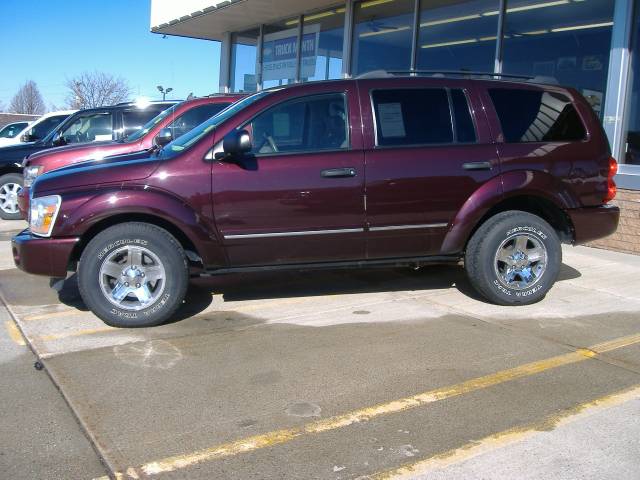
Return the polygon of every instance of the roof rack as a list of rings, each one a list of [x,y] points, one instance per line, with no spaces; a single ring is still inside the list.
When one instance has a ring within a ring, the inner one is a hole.
[[[399,75],[419,76],[423,76],[427,75],[435,77],[447,76],[482,77],[491,77],[494,79],[518,79],[538,83],[558,83],[556,79],[552,77],[538,76],[531,76],[511,74],[491,72],[456,70],[373,70],[375,71],[366,72],[356,77],[358,79],[391,77]]]

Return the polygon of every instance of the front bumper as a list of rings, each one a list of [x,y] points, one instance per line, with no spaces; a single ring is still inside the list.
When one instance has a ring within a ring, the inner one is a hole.
[[[24,230],[19,234],[12,238],[12,249],[15,265],[20,269],[27,273],[52,277],[65,278],[67,273],[67,268],[70,262],[71,254],[74,248],[80,240],[79,238],[43,238],[32,235],[28,230]]]
[[[18,192],[17,199],[18,209],[22,219],[27,219],[27,214],[29,207],[29,187],[23,187],[19,193]]]
[[[619,208],[613,205],[604,205],[596,207],[587,207],[575,209],[571,209],[567,211],[574,227],[574,245],[582,244],[611,235],[616,231],[619,221],[620,212]]]

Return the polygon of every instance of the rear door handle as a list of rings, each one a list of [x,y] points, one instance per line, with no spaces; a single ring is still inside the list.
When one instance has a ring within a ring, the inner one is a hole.
[[[356,170],[350,166],[346,168],[339,168],[322,170],[320,175],[324,178],[335,178],[348,177],[352,177],[356,176]]]
[[[490,162],[469,162],[463,164],[463,169],[468,170],[491,170],[492,166]]]

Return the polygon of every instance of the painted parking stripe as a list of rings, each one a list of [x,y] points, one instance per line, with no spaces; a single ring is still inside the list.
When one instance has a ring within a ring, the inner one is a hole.
[[[18,345],[23,346],[26,344],[24,339],[21,333],[13,321],[7,320],[5,323],[5,327],[9,336],[14,343]]]
[[[360,409],[325,419],[311,422],[302,426],[278,430],[245,438],[189,453],[169,457],[150,462],[140,466],[127,468],[125,472],[115,473],[123,478],[138,478],[133,475],[143,475],[152,476],[181,469],[201,463],[250,452],[264,448],[286,443],[302,436],[329,431],[368,421],[380,416],[401,412],[511,381],[530,376],[563,366],[577,363],[620,348],[640,343],[640,333],[593,345],[589,348],[579,348],[569,353],[529,363],[481,377],[474,378],[458,384],[443,387],[394,401]]]
[[[112,327],[101,327],[101,328],[78,330],[72,331],[56,334],[52,334],[44,335],[36,337],[38,340],[50,342],[72,337],[76,337],[80,336],[97,334],[120,330],[120,329]]]
[[[506,430],[466,444],[462,446],[419,461],[407,464],[395,469],[363,476],[368,480],[397,480],[413,478],[417,475],[424,475],[473,458],[517,443],[538,435],[542,431],[548,430],[550,426],[556,428],[579,420],[600,411],[640,398],[640,385],[636,385],[631,388],[578,405],[547,417],[540,421]]]
[[[59,317],[64,317],[78,315],[90,312],[88,312],[76,309],[68,309],[60,311],[55,311],[41,314],[26,316],[20,319],[23,321],[33,321],[42,320]]]

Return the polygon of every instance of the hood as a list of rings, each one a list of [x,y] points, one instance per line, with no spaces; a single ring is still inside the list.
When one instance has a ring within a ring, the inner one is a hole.
[[[119,142],[111,141],[100,141],[102,142],[97,142],[74,144],[50,148],[45,151],[39,151],[30,155],[29,160],[37,159],[45,155],[60,153],[76,153],[78,154],[89,153],[96,148],[116,144]]]
[[[156,170],[160,162],[157,156],[144,151],[135,153],[108,157],[102,160],[91,160],[70,165],[44,174],[38,177],[30,189],[35,197],[48,193],[59,192],[67,189],[102,184],[120,183],[146,179]]]
[[[37,142],[20,144],[0,147],[0,163],[15,162],[17,161],[21,163],[25,156],[29,155],[34,152],[47,148],[47,145],[40,141]]]

